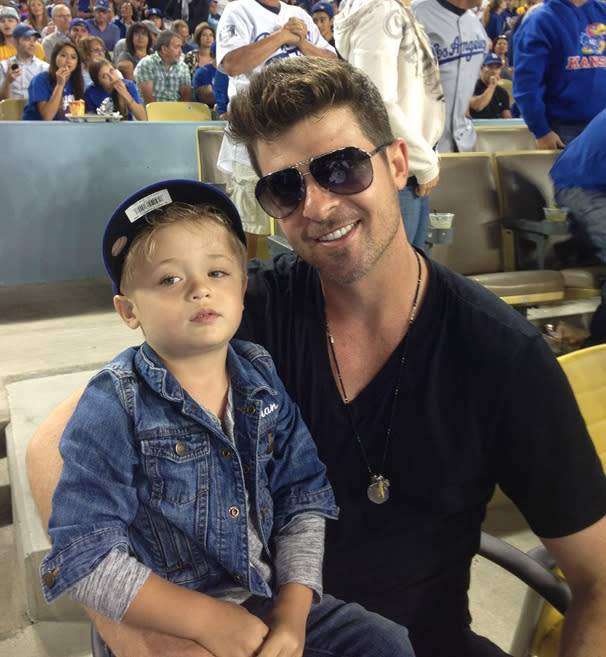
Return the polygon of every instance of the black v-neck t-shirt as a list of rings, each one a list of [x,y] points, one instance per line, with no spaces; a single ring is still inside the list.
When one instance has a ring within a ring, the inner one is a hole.
[[[496,483],[513,499],[537,534],[547,538],[567,535],[591,525],[606,514],[606,479],[564,374],[536,329],[484,288],[428,259],[429,279],[425,298],[408,336],[409,343],[385,466],[381,467],[401,353],[401,344],[376,376],[350,404],[354,422],[367,451],[370,465],[391,481],[390,500],[381,506],[367,500],[369,474],[329,365],[321,288],[316,272],[293,254],[284,254],[268,264],[251,260],[243,323],[239,335],[267,347],[287,390],[298,405],[326,464],[341,512],[339,521],[328,522],[324,571],[324,590],[347,601],[355,601],[408,627],[418,657],[474,654],[467,600],[471,559],[478,550],[481,523]],[[394,297],[400,288],[394,281]]]

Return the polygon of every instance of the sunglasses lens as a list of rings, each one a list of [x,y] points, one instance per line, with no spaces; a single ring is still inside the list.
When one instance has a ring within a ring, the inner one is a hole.
[[[332,192],[343,195],[349,195],[358,193],[368,188],[373,180],[373,169],[369,154],[355,147],[348,147],[319,157],[313,160],[310,165],[310,171],[316,181],[323,187]]]
[[[304,194],[304,188],[302,176],[296,169],[290,168],[273,173],[260,179],[255,187],[255,195],[260,205],[267,214],[277,219],[284,218],[295,210],[303,198]]]

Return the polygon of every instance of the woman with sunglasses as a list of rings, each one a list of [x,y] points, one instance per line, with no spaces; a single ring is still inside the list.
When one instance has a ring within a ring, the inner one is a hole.
[[[336,48],[342,57],[369,75],[378,87],[385,102],[394,134],[407,142],[409,162],[409,180],[400,193],[401,212],[409,242],[419,248],[424,248],[429,219],[429,194],[439,181],[439,160],[434,148],[441,136],[444,125],[445,103],[437,65],[428,39],[422,27],[417,23],[409,6],[402,0],[344,0],[334,21],[334,33]]]
[[[52,54],[49,69],[35,76],[31,81],[28,92],[28,102],[24,110],[23,120],[42,120],[46,121],[59,120],[66,120],[65,115],[70,100],[79,100],[84,98],[84,83],[82,75],[80,54],[76,46],[71,42],[61,42],[54,47]]]
[[[147,120],[146,112],[140,101],[135,84],[130,80],[122,79],[119,73],[107,59],[95,59],[90,63],[89,72],[93,83],[88,86],[85,92],[86,112],[96,113],[103,104],[108,112],[115,111],[119,112],[124,119],[142,121]],[[107,103],[110,98],[112,103]]]

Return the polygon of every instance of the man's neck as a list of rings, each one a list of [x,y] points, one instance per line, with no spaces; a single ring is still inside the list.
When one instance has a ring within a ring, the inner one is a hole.
[[[21,62],[25,64],[29,63],[33,60],[34,56],[29,54],[30,53],[20,53],[18,50],[16,54],[16,59]]]
[[[573,4],[577,7],[581,7],[582,6],[588,2],[588,0],[571,0],[572,4]]]
[[[363,278],[351,284],[342,284],[327,280],[322,280],[327,315],[337,317],[344,321],[360,319],[364,320],[370,328],[379,325],[385,320],[390,321],[391,314],[401,316],[401,305],[409,305],[406,294],[394,294],[394,288],[400,290],[414,289],[417,278],[417,267],[416,258],[413,248],[406,242],[404,237],[396,236],[396,243],[391,245],[372,269]]]

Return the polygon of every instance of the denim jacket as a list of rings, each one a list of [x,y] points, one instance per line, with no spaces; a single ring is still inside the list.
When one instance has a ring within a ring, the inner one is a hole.
[[[227,350],[234,409],[234,443],[180,385],[147,344],[126,350],[92,378],[59,444],[65,464],[53,500],[53,511],[48,525],[53,548],[40,565],[45,598],[51,602],[92,571],[113,548],[125,549],[170,582],[209,593],[234,583],[264,597],[272,595],[267,585],[249,562],[247,532],[246,492],[267,557],[273,562],[269,538],[296,515],[309,512],[329,518],[339,516],[333,494],[312,438],[297,408],[287,394],[268,353],[260,346],[234,339]]]

